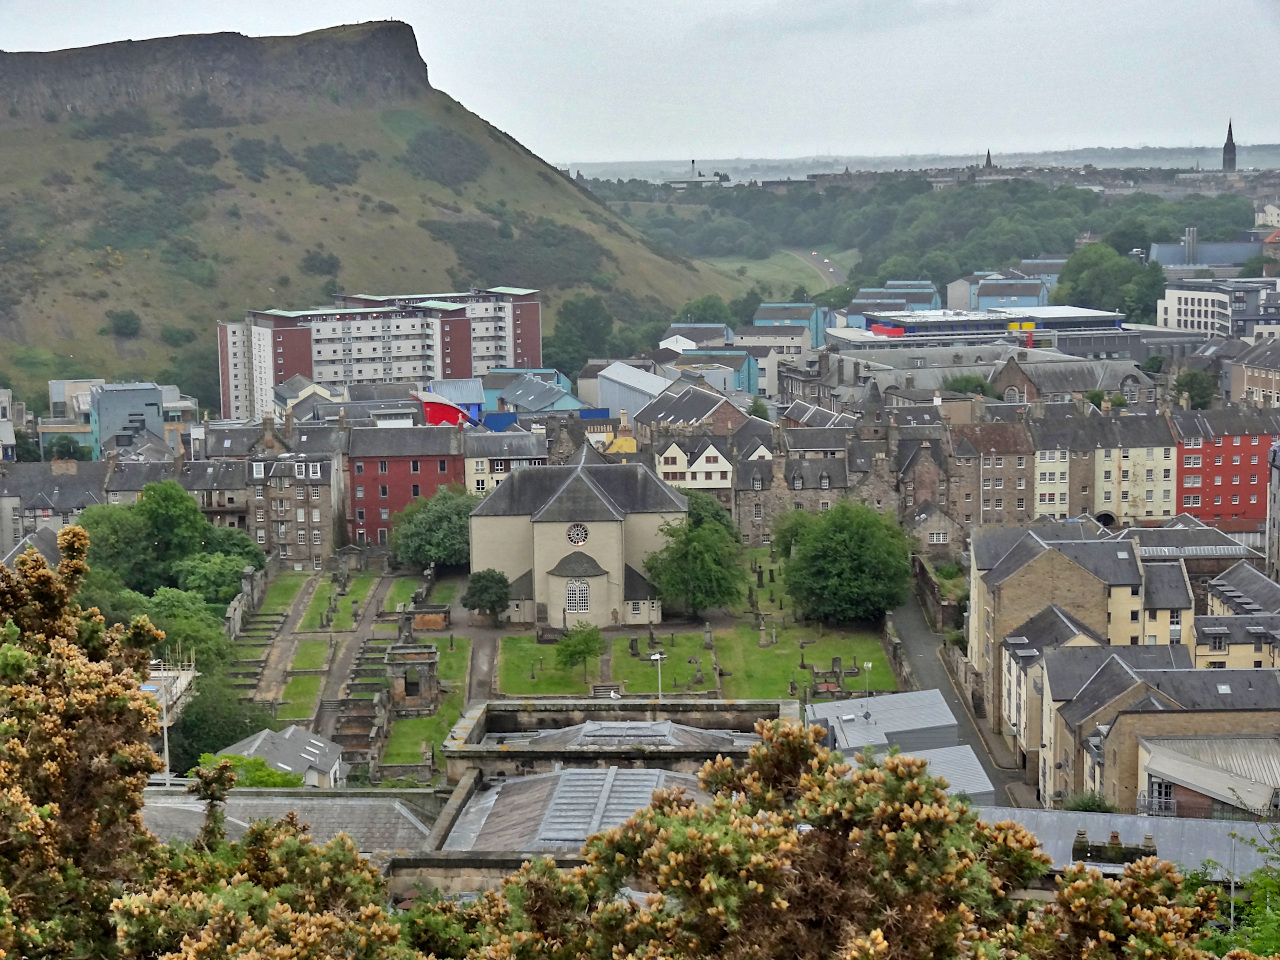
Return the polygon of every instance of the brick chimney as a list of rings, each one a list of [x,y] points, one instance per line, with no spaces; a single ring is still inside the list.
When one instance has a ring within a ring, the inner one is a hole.
[[[55,459],[50,462],[52,475],[76,475],[78,471],[78,461],[74,459]]]
[[[274,416],[271,414],[264,414],[262,418],[262,431],[264,448],[268,450],[275,450],[275,436],[274,432],[275,426]]]
[[[627,411],[624,407],[619,410],[619,425],[616,431],[616,437],[632,437],[632,428],[630,424]]]
[[[294,424],[294,417],[292,407],[286,410],[284,420],[284,430],[287,437],[292,435]]]

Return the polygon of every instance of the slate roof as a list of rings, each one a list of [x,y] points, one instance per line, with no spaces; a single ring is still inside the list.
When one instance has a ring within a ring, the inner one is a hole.
[[[1189,648],[1184,644],[1166,645],[1136,645],[1104,646],[1068,646],[1044,651],[1044,673],[1050,682],[1047,691],[1055,701],[1072,700],[1109,659],[1116,658],[1123,662],[1146,668],[1165,667],[1176,669],[1191,669],[1193,665]]]
[[[548,571],[549,575],[566,578],[573,577],[593,577],[607,575],[605,571],[594,558],[582,551],[574,551],[561,558],[559,562]]]
[[[1264,612],[1271,613],[1280,613],[1280,586],[1243,559],[1207,584],[1207,589],[1239,614]],[[1258,609],[1251,608],[1250,603],[1255,604]]]
[[[347,393],[349,400],[356,403],[376,401],[417,400],[409,383],[352,383],[347,388]]]
[[[1056,604],[1051,604],[1009,632],[1002,644],[1018,657],[1018,664],[1025,664],[1037,661],[1049,650],[1057,648],[1076,636],[1084,635],[1100,646],[1107,646],[1107,640]]]
[[[451,380],[431,380],[428,386],[429,392],[460,405],[479,405],[483,406],[485,402],[483,384],[480,377]]]
[[[286,439],[289,447],[293,452],[308,455],[324,455],[331,456],[345,451],[347,436],[347,431],[334,424],[304,423],[295,425],[292,431]]]
[[[509,778],[487,791],[477,793],[468,802],[445,841],[443,849],[517,853],[578,851],[588,836],[625,822],[635,811],[648,805],[655,789],[681,787],[695,802],[708,803],[710,798],[699,789],[696,777],[656,768],[631,769],[612,767],[605,769],[569,769],[530,776]]]
[[[1206,439],[1237,435],[1280,435],[1280,410],[1270,409],[1252,410],[1232,405],[1222,409],[1197,411],[1177,409],[1171,414],[1175,429],[1182,439],[1198,437]]]
[[[294,723],[277,732],[266,728],[219,751],[217,755],[233,755],[261,758],[276,771],[304,775],[309,769],[327,777],[341,761],[342,749],[340,745],[311,733]]]
[[[159,483],[177,476],[178,468],[172,460],[166,461],[120,461],[111,465],[104,487],[106,492],[140,492],[148,483]]]
[[[37,509],[48,509],[55,513],[73,513],[104,501],[103,491],[109,465],[104,461],[75,463],[76,473],[54,473],[51,462],[7,463],[0,465],[0,498],[17,498],[24,510]]]
[[[441,425],[392,428],[366,427],[354,427],[349,432],[347,455],[352,458],[373,457],[443,457],[462,454],[463,442],[457,426]]]
[[[1244,669],[1213,670],[1147,669],[1139,673],[1143,680],[1187,710],[1230,709],[1280,709],[1280,675],[1277,671]]]
[[[293,811],[305,825],[316,843],[324,843],[340,833],[346,833],[363,855],[421,852],[425,849],[431,823],[398,797],[338,796],[317,792],[309,787],[292,790],[233,790],[224,809],[228,839],[237,840],[251,822],[257,820],[276,820]],[[184,794],[148,788],[144,791],[145,805],[142,812],[144,825],[162,839],[195,840],[204,821],[205,805]]]
[[[1143,607],[1148,610],[1157,609],[1187,609],[1194,605],[1185,569],[1181,562],[1163,562],[1143,564]]]
[[[664,393],[656,397],[633,416],[635,422],[648,424],[665,423],[698,423],[706,420],[719,406],[727,401],[725,397],[698,387],[691,386],[678,393]]]
[[[624,601],[638,601],[655,600],[659,597],[656,587],[642,574],[627,563],[624,574]]]
[[[1042,393],[1060,394],[1083,393],[1094,390],[1117,392],[1130,383],[1143,389],[1152,386],[1154,381],[1132,361],[1104,360],[1076,360],[1064,362],[1041,364],[1019,363],[1019,367],[1030,382]]]
[[[1236,358],[1234,362],[1244,366],[1249,366],[1269,370],[1280,370],[1280,341],[1273,339],[1267,339],[1260,342]]]
[[[425,420],[422,402],[415,398],[400,399],[334,402],[323,401],[316,403],[312,410],[311,419],[324,422],[337,421],[341,415],[349,425],[361,421],[396,420],[410,419],[414,424],[423,424]],[[306,398],[296,406],[300,407],[311,398]]]
[[[994,587],[1008,578],[1045,552],[1052,548],[1085,569],[1106,585],[1139,585],[1142,581],[1140,568],[1134,550],[1114,541],[1080,540],[1047,541],[1033,530],[1029,530],[984,576],[987,583]]]
[[[550,466],[515,471],[474,509],[471,516],[528,516],[533,520],[572,522],[593,519],[620,519],[628,513],[682,513],[687,511],[687,499],[659,479],[648,465],[643,463],[611,464],[589,464]]]
[[[798,428],[787,428],[784,432],[787,448],[791,450],[844,450],[850,440],[850,429],[843,427],[800,427]]]
[[[759,477],[761,481],[761,490],[767,490],[771,488],[774,475],[774,461],[768,460],[743,460],[738,462],[733,473],[734,490],[745,491],[754,490],[753,479]]]
[[[966,440],[978,451],[978,455],[1032,455],[1036,448],[1029,431],[1023,422],[992,422],[950,426],[948,431],[954,444]]]
[[[792,420],[809,427],[857,427],[859,422],[855,417],[842,413],[836,413],[817,406],[800,401],[794,401],[786,410],[781,413],[780,417]]]
[[[1206,644],[1215,639],[1225,640],[1228,645],[1246,644],[1252,646],[1259,642],[1280,646],[1280,615],[1269,614],[1245,614],[1221,616],[1196,616],[1193,621],[1197,643]]]
[[[1070,540],[1107,539],[1106,529],[1089,518],[1084,520],[1044,520],[1023,526],[1011,526],[985,525],[973,531],[972,546],[974,563],[979,570],[990,570],[1029,532],[1033,532],[1042,541],[1046,543]]]
[[[1106,659],[1067,704],[1060,708],[1059,714],[1068,727],[1075,728],[1084,720],[1140,683],[1137,673],[1122,659],[1113,655]],[[1051,689],[1055,700],[1060,698],[1055,684]],[[1170,701],[1167,706],[1175,706]]]
[[[792,320],[802,323],[807,323],[812,316],[815,309],[814,304],[762,304],[756,311],[753,318],[755,321],[764,320]]]
[[[690,324],[671,324],[660,339],[665,340],[675,336],[681,336],[699,345],[709,343],[716,340],[724,341],[728,332],[725,325],[717,324],[712,325]]]
[[[849,484],[847,467],[843,458],[829,458],[823,459],[785,460],[783,467],[783,477],[788,489],[794,489],[796,476],[801,477],[802,489],[809,490],[822,490],[822,477],[827,477],[827,489],[838,490],[846,489]]]
[[[681,747],[707,750],[710,757],[720,750],[728,750],[759,741],[759,736],[732,730],[696,728],[661,719],[661,721],[590,721],[558,729],[536,733],[525,742],[528,746],[566,747],[591,746],[620,747],[628,746]]]
[[[466,458],[516,458],[520,459],[537,458],[545,458],[548,453],[546,437],[524,431],[515,432],[505,431],[499,433],[474,431],[470,431],[464,434],[462,443]]]
[[[532,376],[523,376],[506,386],[499,392],[498,397],[501,402],[509,406],[513,406],[523,411],[536,412],[548,409],[566,397],[575,398],[557,384],[544,381]]]
[[[57,541],[58,531],[50,526],[43,526],[21,538],[5,556],[0,559],[0,564],[14,570],[16,559],[33,547],[46,561],[50,567],[56,567],[60,561],[61,556]]]
[[[184,462],[181,466],[177,479],[188,492],[201,491],[234,490],[243,490],[247,488],[247,462],[240,460],[207,460]]]
[[[1137,540],[1143,561],[1184,558],[1185,559],[1206,557],[1256,559],[1260,556],[1257,551],[1240,543],[1221,531],[1204,525],[1186,526],[1171,523],[1157,527],[1134,527],[1125,529],[1115,534],[1115,540]]]

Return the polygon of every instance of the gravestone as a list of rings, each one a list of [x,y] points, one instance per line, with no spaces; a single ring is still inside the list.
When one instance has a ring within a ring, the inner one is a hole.
[[[640,658],[639,642],[639,638],[633,635],[629,640],[629,652],[632,657],[636,658]]]
[[[714,647],[710,622],[706,621],[704,628],[704,633],[703,650],[713,650]]]
[[[775,582],[775,572],[774,568],[769,568],[769,575],[768,579],[771,584]]]
[[[756,573],[757,587],[764,587],[764,573],[763,569],[757,569]]]

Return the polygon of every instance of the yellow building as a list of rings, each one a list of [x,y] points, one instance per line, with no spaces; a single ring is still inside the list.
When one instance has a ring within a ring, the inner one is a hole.
[[[654,588],[643,575],[645,558],[666,544],[660,527],[687,517],[686,499],[641,463],[613,464],[599,462],[599,455],[585,445],[572,465],[519,469],[488,495],[470,516],[471,570],[494,568],[506,574],[512,585],[508,617],[514,622],[566,627],[581,619],[599,626],[657,623],[662,619],[661,603]]]

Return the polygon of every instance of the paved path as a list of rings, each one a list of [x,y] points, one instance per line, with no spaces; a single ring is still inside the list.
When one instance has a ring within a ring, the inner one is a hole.
[[[1020,791],[1010,792],[1009,785],[1021,783],[1021,770],[1006,768],[1013,765],[1013,757],[1002,744],[989,745],[979,732],[969,706],[959,694],[939,656],[943,638],[932,631],[914,593],[905,604],[893,612],[894,622],[920,689],[938,689],[957,720],[960,743],[971,746],[995,788],[998,803],[1013,802]]]
[[[282,698],[287,672],[292,663],[298,641],[295,631],[306,611],[320,581],[314,576],[308,579],[296,596],[269,649],[255,694],[255,700],[262,703],[271,703]]]
[[[359,619],[352,631],[337,632],[337,639],[320,694],[312,731],[324,737],[332,737],[338,717],[335,712],[324,708],[324,702],[340,700],[365,639],[373,635],[373,625],[395,578],[383,577],[378,578],[367,593],[362,606]],[[331,632],[324,635],[332,643],[335,634]]]

